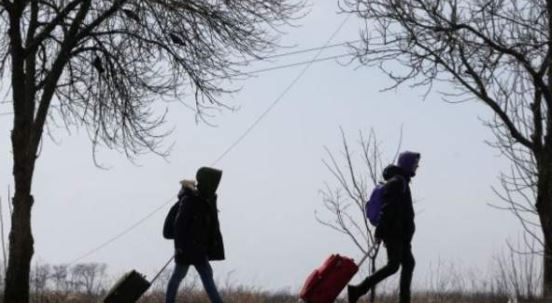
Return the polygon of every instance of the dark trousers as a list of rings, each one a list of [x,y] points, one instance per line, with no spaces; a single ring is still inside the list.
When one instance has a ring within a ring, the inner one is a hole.
[[[216,303],[221,303],[223,302],[219,294],[213,279],[213,272],[208,260],[205,258],[203,261],[193,264],[199,274],[201,280],[203,284],[205,290],[211,302]],[[180,264],[176,263],[173,273],[169,281],[167,289],[165,303],[174,303],[176,299],[178,289],[181,282],[187,274],[190,265],[186,264]]]
[[[366,278],[359,286],[360,290],[365,294],[374,286],[386,278],[394,274],[402,267],[400,278],[400,303],[410,303],[411,292],[410,291],[413,272],[415,265],[415,260],[412,253],[410,241],[398,239],[388,239],[384,241],[387,252],[388,260],[387,264],[372,275]]]

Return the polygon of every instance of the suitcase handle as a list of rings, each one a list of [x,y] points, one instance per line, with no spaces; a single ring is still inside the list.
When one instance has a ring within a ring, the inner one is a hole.
[[[174,254],[166,263],[161,269],[154,277],[151,281],[150,283],[153,284],[154,282],[161,274],[173,260],[175,258]]]

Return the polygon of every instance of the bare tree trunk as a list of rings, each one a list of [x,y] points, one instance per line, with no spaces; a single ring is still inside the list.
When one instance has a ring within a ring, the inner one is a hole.
[[[545,245],[546,245],[545,249],[544,260],[544,271],[543,282],[544,298],[551,299],[552,297],[552,251],[551,247],[552,243],[550,236],[547,236],[548,239],[545,240]],[[552,229],[549,228],[548,233],[552,233]]]
[[[543,296],[546,298],[552,298],[552,165],[546,161],[543,168],[541,168],[539,173],[538,192],[536,207],[539,216],[544,237],[543,273]]]
[[[32,119],[21,119],[16,122],[12,131],[12,145],[14,157],[13,172],[15,187],[15,191],[13,199],[13,211],[11,219],[11,228],[9,238],[9,251],[8,266],[6,274],[4,299],[4,303],[29,303],[29,281],[31,262],[32,257],[34,253],[34,242],[31,229],[31,211],[34,201],[31,191],[36,158],[37,145],[29,144],[33,135],[30,125],[27,121],[32,121]],[[14,86],[14,95],[16,95],[16,89]]]
[[[34,170],[35,156],[34,149],[28,148],[28,144],[24,144],[28,137],[20,135],[25,131],[21,132],[16,126],[12,132],[12,141],[14,153],[14,163],[13,172],[15,183],[15,191],[13,199],[13,211],[11,219],[11,229],[9,237],[9,251],[8,266],[6,274],[4,300],[5,303],[25,303],[29,302],[29,278],[31,262],[34,251],[33,246],[34,242],[31,229],[31,210],[34,200],[31,194],[32,177]]]
[[[14,125],[11,136],[13,156],[13,172],[15,187],[13,202],[13,209],[9,239],[9,249],[8,266],[5,279],[4,303],[29,303],[29,280],[31,261],[34,251],[33,246],[34,242],[31,230],[31,210],[34,200],[31,194],[32,181],[35,165],[37,148],[38,144],[33,143],[33,131],[34,99],[33,91],[29,92],[25,85],[24,63],[21,49],[12,50],[12,63],[13,67],[12,78],[12,88],[14,100],[14,109],[16,113],[14,117]]]
[[[542,207],[542,211],[539,210],[539,214],[541,218],[542,228],[544,236],[544,240],[543,273],[543,294],[545,298],[552,298],[552,207],[549,206],[552,204],[552,197],[548,195],[548,197],[545,201],[546,206]]]
[[[543,281],[543,294],[544,298],[552,298],[552,162],[552,111],[551,104],[547,103],[547,118],[546,125],[547,133],[545,137],[545,159],[544,163],[539,163],[539,180],[537,189],[538,193],[536,207],[539,215],[544,238]],[[548,24],[548,33],[552,34],[552,0],[546,0],[546,4]],[[552,61],[548,59],[548,62],[542,63],[548,65],[547,71],[548,77],[548,89],[552,91]],[[541,178],[545,180],[541,183]],[[548,47],[550,48],[550,43]]]
[[[11,136],[13,157],[13,172],[15,187],[13,202],[13,209],[9,239],[9,257],[5,280],[4,303],[29,303],[29,281],[31,260],[34,252],[33,246],[34,242],[31,230],[31,209],[34,201],[31,194],[32,180],[35,166],[38,137],[42,135],[33,131],[33,123],[35,112],[35,94],[36,90],[34,82],[35,70],[34,53],[25,54],[21,25],[21,20],[26,4],[21,1],[16,1],[10,12],[10,25],[9,34],[10,38],[11,72],[11,82],[13,98],[14,120]]]
[[[31,231],[31,209],[33,202],[33,198],[28,191],[20,190],[16,190],[14,198],[14,209],[11,222],[11,230],[9,238],[10,246],[8,264],[8,269],[6,274],[4,302],[9,303],[25,303],[29,302],[29,277],[31,260],[34,252],[33,245],[34,242]],[[29,184],[31,179],[28,179]]]

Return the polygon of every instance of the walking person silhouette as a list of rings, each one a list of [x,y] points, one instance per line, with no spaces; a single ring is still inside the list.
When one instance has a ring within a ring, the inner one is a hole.
[[[223,303],[213,279],[213,272],[209,262],[215,260],[224,260],[224,247],[218,219],[217,200],[216,192],[222,176],[222,171],[202,166],[196,173],[197,187],[194,181],[181,181],[182,188],[178,196],[179,200],[175,207],[176,214],[173,221],[164,224],[173,224],[175,253],[175,267],[167,287],[165,303],[175,303],[176,297],[179,285],[186,275],[190,266],[193,265],[198,272],[207,295],[212,303]]]
[[[419,153],[406,151],[400,154],[397,165],[390,165],[384,169],[383,176],[386,181],[384,186],[382,200],[381,217],[375,231],[375,238],[378,243],[383,241],[387,251],[388,263],[372,275],[363,280],[359,285],[348,285],[348,303],[356,303],[360,297],[364,295],[374,286],[381,281],[397,272],[401,266],[399,303],[410,303],[411,297],[411,284],[415,263],[411,247],[411,243],[415,230],[413,203],[410,188],[410,181],[416,174],[421,156]]]

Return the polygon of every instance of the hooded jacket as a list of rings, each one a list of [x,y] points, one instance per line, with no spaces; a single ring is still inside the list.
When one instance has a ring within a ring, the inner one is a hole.
[[[176,262],[180,264],[193,264],[201,261],[206,258],[209,260],[224,260],[225,256],[224,251],[223,241],[218,218],[217,201],[216,191],[220,182],[222,172],[211,168],[201,168],[196,175],[197,185],[197,190],[185,190],[180,197],[178,213],[175,220],[175,240],[174,242],[177,253],[175,257]]]
[[[414,214],[413,203],[409,185],[411,173],[398,166],[390,165],[384,169],[383,176],[386,181],[383,191],[381,217],[380,222],[376,228],[375,234],[377,238],[384,239],[397,239],[410,241],[415,231]]]
[[[415,176],[415,172],[417,168],[418,163],[421,157],[421,154],[416,152],[409,151],[405,151],[400,154],[397,162],[397,166],[398,166],[404,170],[407,174],[407,175],[411,177]]]

